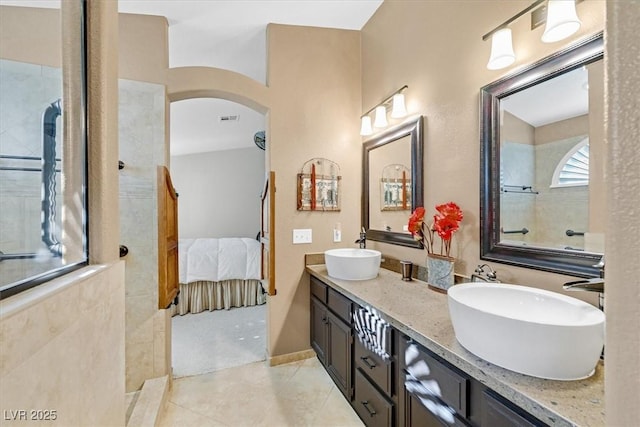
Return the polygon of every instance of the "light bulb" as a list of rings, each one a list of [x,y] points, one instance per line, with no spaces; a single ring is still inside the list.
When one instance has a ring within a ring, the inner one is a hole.
[[[365,136],[373,134],[371,122],[371,118],[367,115],[368,116],[363,116],[361,119],[361,126],[360,135]]]
[[[388,124],[386,116],[386,107],[383,105],[379,105],[381,106],[377,106],[375,110],[375,114],[374,127],[381,128],[386,127]]]
[[[490,70],[495,70],[507,67],[515,61],[515,55],[513,50],[511,29],[507,28],[504,28],[499,30],[492,35],[492,45],[490,58],[487,67]]]
[[[544,43],[550,43],[562,40],[575,33],[580,28],[581,24],[576,12],[575,0],[549,0],[547,6],[547,13],[545,29],[541,39]]]
[[[393,118],[401,118],[407,116],[407,111],[405,105],[404,95],[400,93],[393,95],[393,100],[391,116]]]

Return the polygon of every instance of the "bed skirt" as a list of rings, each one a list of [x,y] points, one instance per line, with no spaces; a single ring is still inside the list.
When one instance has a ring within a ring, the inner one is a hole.
[[[182,283],[179,284],[180,290],[178,301],[178,305],[171,305],[171,315],[183,315],[189,313],[199,313],[206,310],[230,309],[232,307],[252,306],[266,303],[266,297],[263,293],[261,285],[259,280],[247,280],[237,279],[217,282],[207,281],[198,281],[186,284]]]

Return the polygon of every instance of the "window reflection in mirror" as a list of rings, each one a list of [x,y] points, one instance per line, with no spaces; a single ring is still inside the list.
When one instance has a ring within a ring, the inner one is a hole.
[[[604,170],[604,123],[603,34],[598,33],[579,42],[480,89],[481,120],[480,124],[481,160],[480,203],[481,225],[480,234],[480,259],[582,277],[593,277],[601,273],[595,265],[604,253],[605,195]]]
[[[603,61],[599,60],[500,99],[501,128],[500,133],[500,175],[501,243],[522,245],[603,253],[605,200],[602,169],[597,165],[601,157],[604,129],[604,119],[602,115],[603,87]],[[591,158],[597,167],[591,167]],[[599,153],[591,157],[592,152]]]
[[[85,165],[86,161],[84,23],[84,1],[48,2],[47,8],[17,6],[0,5],[0,24],[4,29],[0,47],[0,297],[5,298],[86,264],[87,250],[85,207],[86,199]]]

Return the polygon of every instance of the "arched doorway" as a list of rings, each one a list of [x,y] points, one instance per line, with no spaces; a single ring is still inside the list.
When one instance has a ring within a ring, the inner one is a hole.
[[[260,226],[260,195],[268,166],[266,152],[254,140],[254,134],[267,131],[267,108],[253,97],[264,97],[265,87],[241,75],[228,71],[196,67],[187,69],[175,69],[167,90],[170,103],[170,168],[174,184],[179,195],[179,231],[181,239],[181,297],[172,320],[172,364],[175,377],[194,375],[267,359],[267,322],[266,297],[258,284],[257,289],[250,272],[258,262],[258,271],[261,257],[243,253],[244,245],[253,249]],[[216,252],[220,263],[215,271],[211,264],[219,261],[211,259],[206,267],[197,261],[211,256],[209,250]],[[236,261],[244,256],[253,261],[244,265],[248,275],[243,278],[237,270],[244,267]],[[223,258],[231,248],[240,250],[231,260]],[[206,280],[197,280],[203,272],[214,275]],[[189,273],[194,267],[199,270],[192,277]],[[247,89],[253,89],[258,95],[247,94]],[[238,279],[228,279],[228,274],[233,274]],[[211,82],[217,82],[216,87],[211,87]],[[237,91],[229,88],[240,87]]]

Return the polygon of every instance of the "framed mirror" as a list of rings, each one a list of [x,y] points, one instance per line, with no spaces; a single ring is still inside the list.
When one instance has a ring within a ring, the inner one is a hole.
[[[414,239],[406,229],[411,212],[418,206],[423,206],[423,117],[419,116],[393,128],[365,142],[363,146],[363,183],[361,220],[367,239],[416,248],[421,248],[421,244]]]
[[[604,119],[603,36],[598,34],[536,63],[516,73],[483,87],[480,92],[481,126],[481,177],[480,181],[481,259],[581,277],[597,276],[600,272],[595,266],[604,253],[604,227],[606,211],[604,187]]]

